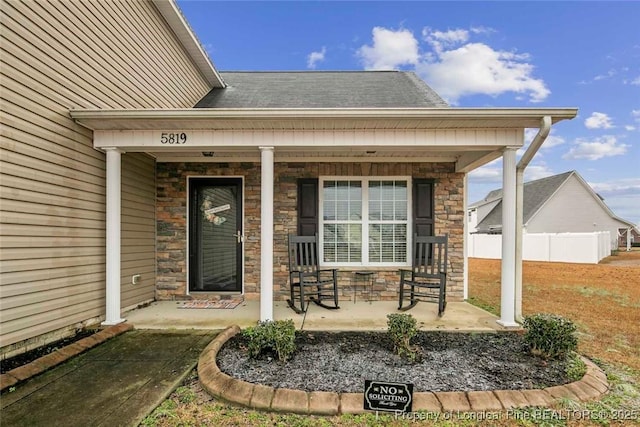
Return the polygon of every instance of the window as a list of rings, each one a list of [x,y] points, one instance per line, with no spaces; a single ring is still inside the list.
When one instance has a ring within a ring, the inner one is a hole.
[[[330,265],[363,265],[390,266],[407,265],[407,250],[410,233],[409,212],[410,203],[409,178],[388,178],[326,178],[321,180],[321,255],[324,263]]]

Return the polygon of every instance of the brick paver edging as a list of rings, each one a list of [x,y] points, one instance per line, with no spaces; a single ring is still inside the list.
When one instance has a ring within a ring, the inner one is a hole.
[[[133,329],[133,324],[121,323],[101,330],[92,335],[79,340],[71,344],[39,358],[27,364],[11,370],[5,373],[0,375],[0,390],[4,390],[15,385],[20,382],[46,371],[62,363],[70,358],[85,352],[91,348],[127,331]]]
[[[240,328],[234,325],[221,332],[204,350],[200,356],[198,366],[199,379],[203,387],[212,395],[232,403],[255,409],[302,414],[329,415],[367,413],[363,408],[364,397],[363,393],[307,392],[305,391],[272,387],[250,383],[233,378],[219,370],[216,361],[216,355],[225,342],[240,332]],[[582,358],[587,366],[587,372],[581,380],[568,384],[541,389],[523,390],[506,390],[459,392],[415,392],[413,398],[413,410],[433,412],[454,411],[490,411],[535,406],[549,407],[558,398],[568,398],[578,402],[599,398],[610,389],[606,376],[602,370],[588,359]]]

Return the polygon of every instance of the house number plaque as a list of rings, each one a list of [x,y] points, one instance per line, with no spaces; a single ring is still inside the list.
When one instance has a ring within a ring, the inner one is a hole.
[[[188,138],[186,132],[162,132],[160,138],[160,143],[164,145],[177,145],[186,144]]]

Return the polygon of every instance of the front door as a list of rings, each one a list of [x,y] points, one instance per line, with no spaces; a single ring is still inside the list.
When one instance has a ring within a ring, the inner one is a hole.
[[[189,182],[189,292],[242,292],[242,178],[191,178]]]

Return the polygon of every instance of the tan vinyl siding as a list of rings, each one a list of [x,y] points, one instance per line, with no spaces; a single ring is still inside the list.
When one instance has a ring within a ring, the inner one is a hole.
[[[123,172],[122,177],[122,222],[121,239],[123,246],[121,256],[121,290],[122,294],[121,301],[122,307],[128,307],[154,298],[155,292],[155,160],[143,154],[134,153],[122,155]],[[134,274],[141,274],[141,281],[137,284],[132,286],[131,279]]]
[[[74,108],[183,108],[193,106],[209,89],[204,79],[196,69],[151,3],[146,1],[109,2],[99,1],[52,2],[32,1],[20,2],[3,2],[3,37],[7,40],[6,49],[51,78],[44,82],[52,91],[70,96]]]
[[[66,328],[105,315],[105,155],[93,148],[93,133],[70,119],[69,110],[85,108],[189,108],[210,90],[207,83],[150,1],[58,1],[24,0],[1,3],[2,29],[0,43],[2,62],[0,69],[0,162],[0,346],[3,350],[12,344]],[[154,298],[155,281],[155,160],[143,154],[122,154],[122,307],[128,307]],[[139,285],[131,285],[131,277],[139,273],[142,279]]]

